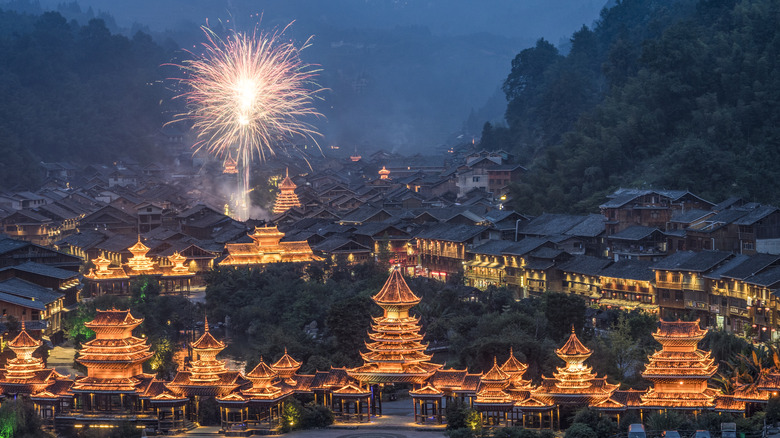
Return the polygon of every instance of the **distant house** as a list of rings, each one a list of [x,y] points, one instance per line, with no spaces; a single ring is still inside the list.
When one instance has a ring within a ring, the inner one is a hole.
[[[6,323],[11,316],[19,321],[32,322],[37,323],[44,320],[46,326],[43,332],[46,336],[61,331],[61,315],[64,305],[64,295],[33,283],[17,278],[10,278],[0,282],[0,311],[2,311],[2,320]]]
[[[607,235],[615,234],[631,226],[636,225],[665,229],[666,225],[672,218],[674,212],[682,211],[711,209],[713,204],[687,191],[679,190],[653,190],[631,189],[620,189],[610,195],[609,200],[599,206],[601,213],[606,219]]]
[[[81,265],[81,258],[49,248],[29,242],[9,238],[3,239],[0,238],[0,268],[19,265],[28,262],[34,262],[72,271],[78,272]]]
[[[463,273],[463,264],[467,259],[466,250],[493,238],[497,240],[500,235],[498,231],[483,226],[438,224],[432,226],[416,235],[416,246],[421,270],[420,274],[433,278],[444,280],[453,275],[459,275]]]

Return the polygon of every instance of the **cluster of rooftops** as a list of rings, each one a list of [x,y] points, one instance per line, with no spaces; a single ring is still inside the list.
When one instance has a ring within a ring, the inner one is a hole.
[[[481,373],[449,369],[432,361],[417,317],[409,312],[421,300],[410,290],[399,270],[393,270],[383,288],[371,298],[383,309],[383,315],[373,319],[362,356],[363,365],[353,368],[334,368],[309,374],[298,373],[302,364],[287,353],[270,365],[262,359],[249,373],[228,369],[218,355],[227,345],[214,337],[206,319],[203,334],[191,345],[193,360],[169,382],[142,372],[142,364],[153,356],[146,341],[131,334],[143,321],[126,310],[98,310],[94,319],[86,324],[97,336],[83,345],[76,360],[87,368],[87,376],[70,378],[45,367],[42,360],[32,355],[42,342],[31,337],[25,328],[7,344],[16,354],[0,373],[0,387],[5,396],[29,395],[39,413],[56,428],[127,419],[128,411],[144,426],[166,431],[184,428],[186,418],[196,417],[202,399],[215,398],[220,408],[222,425],[226,430],[238,425],[272,428],[286,399],[297,394],[315,394],[315,401],[333,409],[341,419],[367,421],[381,410],[381,390],[389,384],[409,384],[417,422],[443,421],[443,406],[455,399],[466,401],[481,413],[486,424],[520,424],[535,427],[560,427],[560,406],[590,406],[609,415],[619,415],[631,410],[646,412],[662,409],[707,410],[745,414],[747,403],[766,403],[771,392],[780,389],[780,370],[771,370],[755,385],[744,385],[728,396],[709,384],[717,368],[709,352],[698,349],[697,344],[706,334],[697,321],[661,321],[654,336],[662,347],[650,356],[642,376],[652,383],[650,390],[620,390],[605,377],[599,377],[585,363],[592,353],[579,339],[573,330],[557,354],[564,364],[551,376],[543,376],[537,385],[523,377],[528,367],[511,351],[501,366],[495,357],[491,368]]]

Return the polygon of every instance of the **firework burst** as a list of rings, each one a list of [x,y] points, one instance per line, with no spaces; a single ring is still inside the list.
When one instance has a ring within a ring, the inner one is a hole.
[[[302,136],[313,139],[317,134],[315,128],[301,119],[320,115],[312,104],[320,89],[312,80],[318,71],[300,60],[299,52],[308,45],[308,41],[299,48],[282,37],[285,29],[280,32],[244,34],[235,31],[221,39],[212,29],[203,26],[206,37],[200,56],[191,52],[192,58],[179,65],[187,73],[186,77],[178,79],[188,90],[179,96],[187,100],[187,112],[179,116],[176,120],[191,120],[198,137],[195,150],[203,150],[225,161],[234,158],[238,165],[244,199],[249,187],[249,164],[256,159],[263,160],[274,153],[274,145],[283,140]]]

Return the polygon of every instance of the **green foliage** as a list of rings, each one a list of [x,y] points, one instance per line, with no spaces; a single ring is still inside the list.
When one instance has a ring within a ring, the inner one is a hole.
[[[769,399],[767,406],[765,410],[767,423],[774,424],[780,421],[780,397],[774,396]]]
[[[597,434],[591,427],[586,424],[582,423],[573,423],[566,431],[565,438],[597,438]]]
[[[618,426],[612,421],[609,418],[601,416],[598,411],[588,408],[584,408],[577,412],[573,419],[572,428],[575,425],[579,425],[586,426],[589,430],[583,428],[579,431],[572,432],[576,436],[583,434],[590,434],[591,432],[598,438],[609,438],[615,435],[618,430]],[[567,436],[569,433],[567,430]]]
[[[0,93],[4,98],[0,109],[0,153],[4,158],[0,164],[0,189],[14,186],[31,187],[39,183],[38,162],[63,160],[91,162],[109,162],[125,156],[145,161],[155,156],[150,134],[156,132],[165,121],[160,102],[170,102],[170,93],[161,80],[169,76],[161,65],[170,60],[170,53],[154,43],[148,35],[139,32],[132,38],[111,34],[102,20],[94,19],[84,26],[68,22],[57,12],[47,12],[37,17],[23,15],[3,9],[0,13],[0,51],[4,55],[0,64]]]
[[[302,427],[303,409],[300,403],[294,398],[290,398],[284,402],[284,403],[281,415],[282,424],[281,425],[281,430],[285,433]]]
[[[658,431],[671,430],[678,430],[686,422],[686,418],[681,414],[675,411],[672,410],[664,412],[653,412],[646,417],[646,423],[649,429]]]
[[[504,85],[507,98],[508,143],[503,147],[532,160],[521,182],[512,186],[515,208],[532,214],[557,211],[580,212],[593,211],[606,195],[619,186],[656,187],[687,189],[708,199],[718,200],[731,196],[741,196],[762,202],[777,203],[780,183],[776,162],[780,161],[776,140],[780,135],[780,65],[773,61],[780,53],[780,35],[775,18],[780,6],[771,0],[747,0],[716,2],[686,0],[670,3],[645,0],[618,3],[602,12],[602,17],[592,30],[585,28],[573,34],[571,50],[564,58],[543,40],[518,55]]]
[[[31,438],[40,438],[49,437],[51,436],[41,430],[41,424],[39,416],[35,413],[33,405],[21,399],[14,400],[4,400],[0,408],[0,438],[26,437]]]
[[[328,407],[311,403],[311,404],[304,405],[301,417],[301,428],[306,429],[326,427],[334,423],[335,418],[333,412]]]

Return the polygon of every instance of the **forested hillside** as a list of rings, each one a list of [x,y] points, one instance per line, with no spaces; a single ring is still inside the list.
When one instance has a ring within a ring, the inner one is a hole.
[[[780,0],[681,0],[677,1],[625,0],[603,13],[594,29],[583,28],[572,36],[571,51],[565,56],[543,39],[516,57],[504,86],[508,101],[506,116],[508,128],[484,127],[483,140],[484,147],[510,149],[531,169],[514,189],[516,208],[529,213],[560,211],[592,211],[608,192],[620,186],[631,186],[688,189],[716,202],[728,196],[742,196],[759,202],[780,203],[780,69]]]
[[[131,39],[111,34],[101,20],[92,20],[85,26],[67,22],[60,14],[48,12],[38,17],[0,10],[0,144],[0,188],[23,187],[33,185],[39,176],[38,164],[41,160],[50,161],[62,160],[95,162],[112,160],[123,156],[139,159],[150,154],[152,142],[150,137],[163,123],[162,104],[170,100],[160,79],[165,77],[160,70],[160,65],[170,60],[170,55],[145,34],[139,32]]]

